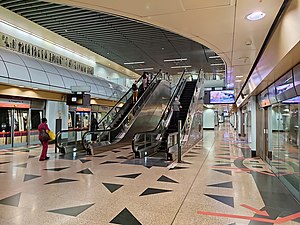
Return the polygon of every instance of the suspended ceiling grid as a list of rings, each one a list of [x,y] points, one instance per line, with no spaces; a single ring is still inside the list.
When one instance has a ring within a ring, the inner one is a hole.
[[[184,68],[170,68],[176,66],[187,66],[186,71],[197,72],[201,69],[209,73],[217,73],[221,74],[225,67],[224,65],[216,66],[211,66],[212,63],[222,63],[222,60],[217,58],[213,59],[208,57],[216,55],[213,51],[198,43],[176,34],[142,23],[132,20],[107,14],[69,6],[34,0],[1,0],[0,5],[56,33],[89,49],[94,52],[103,56],[129,69],[138,73],[142,73],[144,68],[155,68],[150,72],[156,72],[160,68],[173,74],[177,74],[182,72]],[[186,61],[168,62],[164,62],[165,59],[176,59],[179,58],[186,58]],[[145,63],[127,65],[123,64],[130,62],[143,62]]]

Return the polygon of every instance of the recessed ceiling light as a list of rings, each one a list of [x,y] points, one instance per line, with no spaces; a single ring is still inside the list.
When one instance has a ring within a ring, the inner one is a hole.
[[[235,82],[242,82],[242,80],[235,80]]]
[[[265,17],[266,13],[259,11],[255,11],[257,12],[254,12],[246,16],[247,19],[251,21],[254,21],[259,20]]]
[[[21,88],[24,88],[24,86],[22,85],[18,86]]]
[[[242,78],[244,76],[236,76],[236,78]]]

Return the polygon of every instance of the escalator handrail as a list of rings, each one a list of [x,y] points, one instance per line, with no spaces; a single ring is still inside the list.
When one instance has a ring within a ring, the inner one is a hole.
[[[55,147],[60,148],[62,147],[59,145],[58,146],[58,141],[61,136],[63,133],[74,132],[88,131],[90,129],[86,128],[75,128],[77,129],[67,130],[61,130],[56,133],[55,142]]]
[[[140,133],[135,133],[132,140],[132,145],[133,145],[136,135],[139,135],[147,133],[154,133],[158,130],[161,125],[162,122],[165,118],[171,111],[171,104],[173,103],[175,96],[177,96],[180,89],[184,83],[183,76],[184,78],[185,72],[186,71],[184,71],[181,76],[176,87],[176,88],[173,93],[169,101],[167,106],[164,111],[160,120],[155,128],[149,131],[139,132]]]
[[[155,84],[159,84],[159,81],[161,81],[157,79],[159,75],[158,73],[152,80],[147,88],[142,95],[131,109],[128,113],[122,120],[118,126],[112,129],[99,129],[95,131],[88,131],[83,134],[82,139],[82,144],[84,148],[85,149],[86,149],[84,144],[86,136],[90,134],[106,132],[111,132],[116,130],[120,128],[120,127],[124,122],[133,110],[137,108],[142,100],[146,100],[142,97],[149,95],[147,94],[151,91],[150,87],[150,85],[152,89],[153,88]],[[154,83],[154,81],[155,80],[158,82]],[[141,106],[140,108],[142,108]],[[149,96],[150,98],[150,95]]]
[[[98,123],[98,127],[102,122],[103,124],[103,122],[117,106],[121,103],[123,98],[129,94],[129,92],[131,92],[132,91],[131,86],[129,89],[118,101],[105,115]],[[139,83],[142,78],[142,76],[137,80],[137,84]],[[116,114],[115,116],[117,116],[117,114],[122,110],[119,110]]]

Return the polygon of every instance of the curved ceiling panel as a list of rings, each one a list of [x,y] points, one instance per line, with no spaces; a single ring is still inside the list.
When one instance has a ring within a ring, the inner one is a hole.
[[[28,68],[31,78],[31,79],[33,83],[37,83],[47,85],[49,86],[49,82],[46,72],[43,71],[30,68]]]
[[[12,63],[17,64],[23,66],[25,66],[24,62],[22,60],[18,55],[18,54],[15,53],[10,51],[1,51],[0,54],[3,60],[3,61]]]
[[[30,57],[27,57],[21,54],[18,54],[19,58],[20,57],[27,67],[28,67],[40,70],[44,70],[44,69],[38,61],[37,59],[34,59]]]
[[[31,80],[30,76],[26,67],[24,66],[19,65],[7,62],[5,62],[5,64],[7,68],[9,76],[9,78],[20,80],[28,82],[31,82]]]
[[[58,87],[63,88],[65,89],[66,87],[62,78],[60,75],[49,73],[47,73],[48,78],[51,86],[55,86]]]

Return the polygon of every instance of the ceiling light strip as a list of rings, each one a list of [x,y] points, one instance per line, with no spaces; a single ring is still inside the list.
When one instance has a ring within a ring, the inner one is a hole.
[[[217,63],[215,64],[211,64],[211,66],[224,66],[224,63]]]
[[[139,64],[143,64],[146,62],[142,61],[139,61],[135,62],[125,62],[124,65],[128,65]]]
[[[149,70],[153,70],[155,68],[137,68],[139,69],[135,69],[135,71],[142,71]]]
[[[174,69],[183,68],[189,68],[193,66],[190,65],[188,66],[173,66],[170,68]]]
[[[165,59],[164,62],[172,62],[181,61],[185,61],[188,59],[186,58],[180,58],[176,59]]]
[[[210,59],[220,58],[220,56],[209,56]]]

